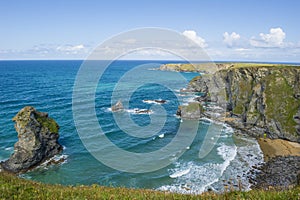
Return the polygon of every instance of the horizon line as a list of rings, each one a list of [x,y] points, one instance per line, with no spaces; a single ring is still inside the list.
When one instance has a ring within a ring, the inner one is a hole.
[[[215,62],[216,63],[267,63],[282,64],[295,63],[300,64],[300,61],[266,61],[248,60],[205,60],[207,61],[201,60],[192,60],[187,62],[195,62],[207,63],[211,63]],[[7,61],[86,61],[89,59],[0,59],[0,62]],[[162,59],[119,59],[116,61],[161,61],[168,62],[166,61],[175,62],[186,62],[185,60],[180,60]],[[95,61],[102,61],[100,60],[92,60]],[[108,61],[106,60],[101,60],[104,61]]]

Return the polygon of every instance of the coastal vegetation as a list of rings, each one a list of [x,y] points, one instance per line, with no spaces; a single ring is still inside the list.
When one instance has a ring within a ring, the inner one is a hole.
[[[220,70],[225,69],[230,69],[247,68],[251,67],[252,68],[267,68],[269,67],[275,69],[279,69],[288,67],[291,68],[295,68],[299,67],[296,65],[286,64],[266,63],[254,63],[248,62],[250,63],[244,62],[226,62],[222,63],[218,62],[214,63],[215,62],[206,62],[202,63],[172,63],[164,64],[160,66],[160,70],[171,71],[191,72],[195,72],[199,71],[199,72],[203,71],[207,71],[209,68],[213,68],[214,67],[220,69]]]
[[[13,175],[6,173],[0,173],[0,199],[24,199],[28,200],[35,199],[87,199],[156,199],[227,199],[283,199],[281,200],[290,199],[299,199],[300,191],[300,186],[291,189],[282,191],[270,188],[268,191],[260,190],[252,190],[247,192],[237,191],[231,191],[229,186],[224,193],[218,194],[211,192],[207,192],[200,195],[182,194],[167,192],[139,189],[117,188],[100,186],[95,184],[90,186],[66,186],[45,184],[19,178]]]

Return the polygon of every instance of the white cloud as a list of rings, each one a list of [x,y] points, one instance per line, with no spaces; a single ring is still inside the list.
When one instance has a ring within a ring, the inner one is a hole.
[[[236,44],[237,41],[241,38],[240,35],[234,32],[233,31],[230,35],[228,32],[225,32],[223,35],[223,42],[229,47],[231,47]]]
[[[66,45],[60,46],[56,48],[57,51],[62,52],[68,54],[76,54],[80,53],[85,52],[85,46],[81,44],[77,45]]]
[[[89,45],[80,44],[76,45],[66,44],[39,44],[27,49],[0,49],[0,59],[54,59],[67,58],[75,59],[79,58],[81,59],[86,57],[93,47]]]
[[[285,32],[280,28],[271,28],[268,34],[261,33],[259,34],[260,38],[258,39],[254,38],[250,39],[250,44],[255,47],[283,47],[287,44],[284,43],[284,40],[286,36]]]
[[[206,41],[202,38],[199,36],[198,36],[196,32],[192,30],[185,30],[183,33],[183,35],[192,40],[203,48],[206,47],[207,47]]]

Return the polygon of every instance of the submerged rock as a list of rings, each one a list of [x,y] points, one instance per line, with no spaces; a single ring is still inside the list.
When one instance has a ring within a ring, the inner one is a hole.
[[[144,103],[152,103],[163,104],[167,102],[167,100],[159,99],[156,99],[152,100],[143,100]]]
[[[116,104],[111,107],[112,112],[114,112],[123,111],[124,109],[123,105],[120,99]]]
[[[134,109],[134,113],[137,114],[151,114],[153,111],[152,110],[144,109]]]
[[[0,166],[2,166],[3,170],[15,173],[23,172],[33,168],[37,166],[48,159],[58,154],[63,150],[62,146],[58,143],[59,133],[59,125],[53,119],[49,118],[47,113],[39,112],[34,108],[30,106],[26,106],[18,112],[18,113],[13,119],[15,122],[15,128],[18,133],[18,140],[14,146],[14,152],[9,159],[1,163],[0,162]]]

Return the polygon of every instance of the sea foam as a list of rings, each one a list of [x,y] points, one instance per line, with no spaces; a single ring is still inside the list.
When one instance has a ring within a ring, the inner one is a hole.
[[[170,170],[171,174],[169,176],[170,178],[175,179],[175,183],[170,185],[164,185],[158,188],[158,190],[175,192],[184,193],[199,194],[205,191],[209,187],[216,182],[220,180],[220,179],[232,160],[236,157],[237,153],[237,147],[233,145],[234,146],[229,146],[222,143],[217,149],[218,154],[224,161],[221,163],[216,163],[212,162],[206,163],[202,165],[191,161],[189,162],[177,162],[175,168]]]

